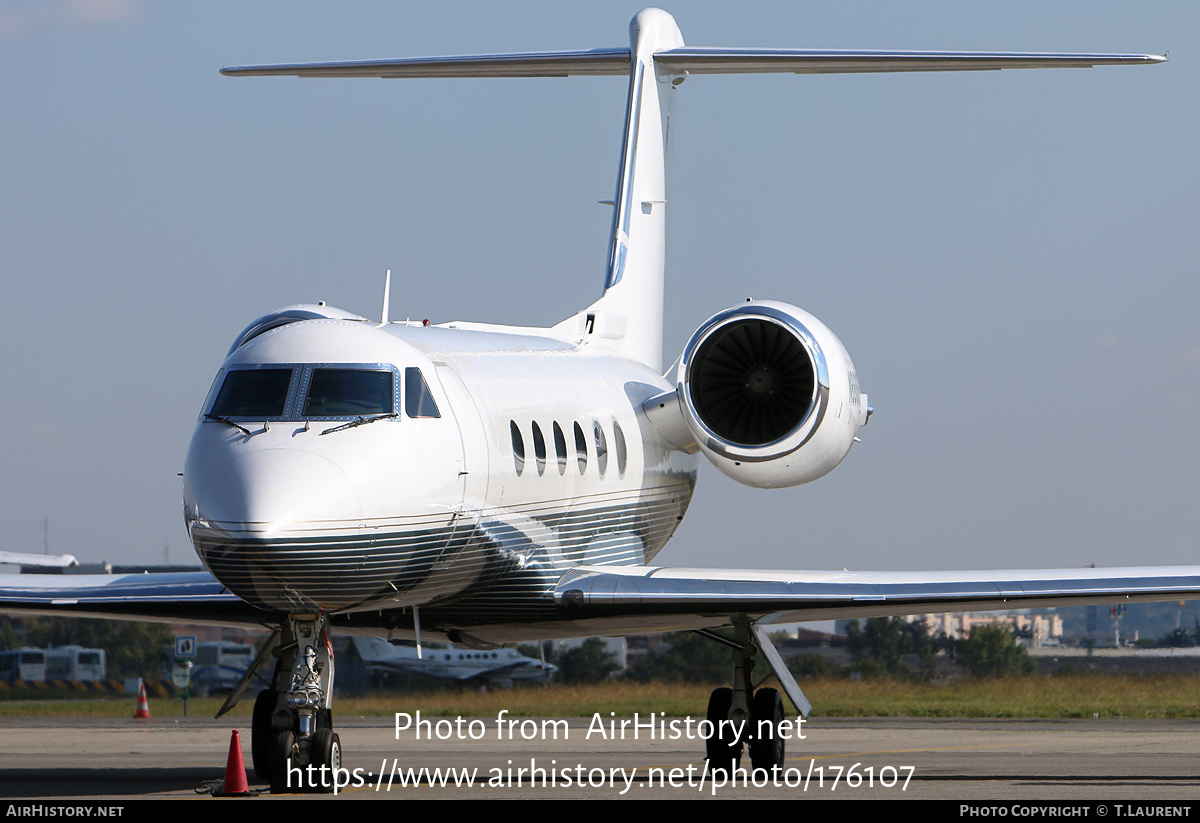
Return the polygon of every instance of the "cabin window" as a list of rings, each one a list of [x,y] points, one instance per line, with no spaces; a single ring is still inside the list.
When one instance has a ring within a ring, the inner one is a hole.
[[[341,417],[359,415],[386,415],[394,413],[393,373],[389,371],[376,371],[360,369],[313,368],[302,413],[304,417]]]
[[[406,367],[405,372],[405,412],[411,418],[440,418],[439,410],[420,369],[415,367]]]
[[[607,453],[607,443],[604,432],[599,421],[594,421],[594,435],[598,467],[601,478],[606,474],[608,454]]]
[[[574,435],[578,470],[581,476],[585,473],[587,466],[587,442],[583,431],[579,423],[575,421],[574,426]]]
[[[540,427],[535,420],[532,424],[533,441],[535,453],[537,473],[540,477],[544,474],[546,463],[546,443]]]
[[[553,424],[553,435],[555,447],[555,452],[560,476],[565,475],[567,463],[567,448],[564,434],[559,424],[555,421]]]
[[[627,444],[621,428],[618,423],[614,419],[613,424],[614,445],[617,461],[617,466],[620,478],[624,478],[627,466]]]
[[[510,429],[514,459],[515,469],[518,476],[522,475],[525,463],[525,455],[523,438],[519,428],[515,421],[510,421]]]
[[[227,375],[209,413],[219,417],[279,418],[284,415],[293,370],[289,368],[269,369],[242,369],[230,371]]]

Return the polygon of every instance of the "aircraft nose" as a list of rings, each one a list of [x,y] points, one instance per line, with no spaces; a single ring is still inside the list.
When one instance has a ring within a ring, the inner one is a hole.
[[[307,451],[281,448],[257,450],[229,456],[211,467],[196,501],[197,515],[215,526],[236,524],[251,531],[273,532],[305,527],[315,521],[340,521],[361,519],[362,509],[358,491],[348,475],[333,461]]]

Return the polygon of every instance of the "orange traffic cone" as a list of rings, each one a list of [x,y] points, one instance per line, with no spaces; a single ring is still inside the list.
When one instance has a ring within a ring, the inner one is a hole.
[[[143,679],[139,678],[139,686],[137,706],[136,712],[134,716],[135,719],[151,719],[151,715],[149,711],[146,692]]]
[[[217,796],[245,795],[250,794],[240,743],[239,732],[235,729],[232,734],[223,786]]]

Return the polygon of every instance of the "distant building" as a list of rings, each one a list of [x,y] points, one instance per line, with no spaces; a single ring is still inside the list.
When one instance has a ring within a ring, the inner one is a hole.
[[[906,618],[909,622],[924,621],[931,634],[943,634],[951,638],[966,638],[975,626],[1002,623],[1010,626],[1015,633],[1029,638],[1031,647],[1038,648],[1047,644],[1056,644],[1063,636],[1063,622],[1058,614],[1034,615],[1022,612],[964,613],[953,613],[917,615]]]

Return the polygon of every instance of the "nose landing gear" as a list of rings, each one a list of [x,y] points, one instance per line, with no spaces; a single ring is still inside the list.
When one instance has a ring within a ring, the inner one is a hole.
[[[313,615],[292,615],[282,627],[282,641],[277,653],[276,673],[271,688],[260,693],[255,704],[252,722],[252,756],[256,775],[268,779],[273,793],[298,792],[333,792],[336,772],[341,766],[341,740],[333,730],[331,707],[334,670],[334,659],[324,615]]]

